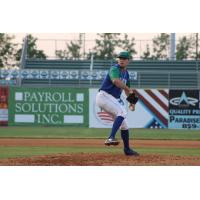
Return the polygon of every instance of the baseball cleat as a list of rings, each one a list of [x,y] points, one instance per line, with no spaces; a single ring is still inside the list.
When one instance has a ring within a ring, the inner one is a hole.
[[[106,140],[105,143],[106,146],[114,145],[114,146],[119,144],[119,141],[113,138],[110,138]]]
[[[130,156],[139,156],[139,153],[129,148],[127,149],[126,147],[124,150],[125,155]]]

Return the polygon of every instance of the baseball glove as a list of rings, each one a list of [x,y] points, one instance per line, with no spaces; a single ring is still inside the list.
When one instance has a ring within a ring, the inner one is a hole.
[[[136,93],[133,93],[129,94],[129,96],[125,99],[131,104],[136,104],[138,100],[138,97],[134,94]]]

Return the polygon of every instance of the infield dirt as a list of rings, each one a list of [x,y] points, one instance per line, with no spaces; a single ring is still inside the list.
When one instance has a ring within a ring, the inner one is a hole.
[[[7,166],[150,166],[184,166],[200,166],[200,156],[177,156],[173,155],[151,154],[147,154],[141,155],[137,157],[130,156],[126,156],[122,153],[73,153],[57,154],[38,156],[19,158],[0,159],[0,165]],[[0,146],[9,147],[17,146],[28,147],[42,146],[49,147],[103,147],[104,140],[100,139],[20,139],[0,138]],[[200,141],[171,140],[131,140],[131,146],[138,148],[148,147],[171,148],[200,148]],[[122,147],[122,144],[119,145]]]

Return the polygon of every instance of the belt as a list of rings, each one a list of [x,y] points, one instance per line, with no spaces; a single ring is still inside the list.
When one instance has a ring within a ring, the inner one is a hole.
[[[102,91],[105,92],[110,95],[117,99],[121,99],[119,98],[117,98],[111,94],[103,90],[99,89],[98,92]]]

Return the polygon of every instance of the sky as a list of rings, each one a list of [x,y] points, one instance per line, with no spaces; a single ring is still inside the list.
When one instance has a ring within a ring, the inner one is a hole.
[[[38,38],[39,39],[51,39],[56,40],[54,39],[61,40],[74,40],[78,39],[78,34],[80,33],[71,33],[65,32],[67,33],[31,33],[33,36]],[[154,33],[137,33],[131,32],[133,33],[128,32],[129,36],[133,37],[137,40],[152,40],[152,38],[159,34],[160,34],[160,32]],[[18,43],[21,43],[26,34],[29,34],[27,33],[8,33],[15,35],[15,39],[14,41]],[[85,36],[86,34],[86,40],[94,40],[96,36],[96,33],[87,33],[86,31]],[[177,37],[178,38],[184,35],[188,35],[192,33],[176,33]],[[121,33],[123,33],[122,31]]]
[[[30,33],[34,36],[40,39],[63,39],[68,40],[78,39],[78,34],[80,33],[69,33],[65,32],[67,33]],[[157,33],[129,33],[130,36],[133,36],[139,40],[148,40],[153,38]],[[16,39],[14,39],[18,42],[22,41],[22,38],[24,38],[26,34],[27,33],[9,33],[15,35]],[[86,33],[86,40],[91,40],[95,39],[96,33]]]
[[[48,57],[51,58],[55,58],[55,50],[62,50],[66,49],[66,41],[77,40],[79,39],[79,33],[69,33],[65,32],[67,33],[31,33],[34,37],[38,38],[37,45],[38,49],[43,50]],[[160,34],[159,32],[157,33],[140,33],[128,32],[129,38],[135,37],[135,48],[137,52],[137,53],[134,57],[135,59],[139,59],[140,57],[146,49],[146,45],[148,44],[150,45],[150,49],[152,49],[152,39]],[[93,51],[92,50],[92,49],[95,43],[94,41],[97,37],[96,33],[85,33],[85,52]],[[21,44],[26,34],[27,33],[10,33],[10,34],[15,36],[15,39],[12,41]],[[188,36],[192,33],[178,33],[177,32],[176,37],[177,40],[184,35]],[[82,52],[84,51],[82,48]],[[117,50],[120,51],[122,50]]]

